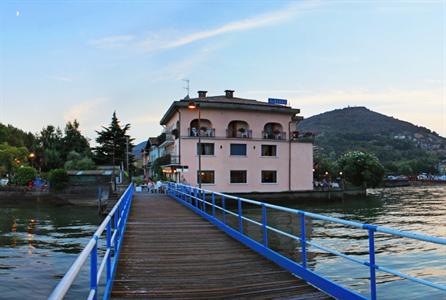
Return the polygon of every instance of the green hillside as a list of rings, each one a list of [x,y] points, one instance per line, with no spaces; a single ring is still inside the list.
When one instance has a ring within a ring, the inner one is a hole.
[[[370,152],[377,156],[389,172],[398,172],[408,174],[415,174],[421,172],[434,172],[436,164],[440,158],[446,157],[446,139],[426,128],[417,126],[370,110],[364,107],[349,107],[316,115],[302,121],[299,125],[299,131],[313,131],[316,136],[315,141],[316,153],[334,159],[346,152],[352,150],[360,150]]]

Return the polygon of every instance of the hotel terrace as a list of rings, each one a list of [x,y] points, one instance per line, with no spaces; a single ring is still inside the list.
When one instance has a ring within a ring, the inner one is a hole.
[[[172,103],[160,122],[165,129],[156,142],[149,145],[148,164],[153,166],[153,160],[162,156],[167,158],[162,167],[163,172],[176,181],[220,192],[274,192],[312,190],[313,146],[313,135],[301,134],[297,131],[297,123],[303,118],[298,116],[300,110],[286,106],[286,102],[279,99],[269,99],[269,103],[234,97],[234,91],[226,90],[225,95],[208,97],[206,91],[198,91],[198,98],[187,98]]]

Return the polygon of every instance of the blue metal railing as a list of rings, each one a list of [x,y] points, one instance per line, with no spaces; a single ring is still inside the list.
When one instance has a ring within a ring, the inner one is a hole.
[[[106,280],[103,295],[103,299],[109,298],[113,280],[117,265],[120,249],[122,242],[126,223],[133,196],[134,188],[133,184],[130,184],[113,208],[98,228],[91,239],[79,255],[73,264],[53,291],[49,297],[50,300],[54,300],[63,299],[81,270],[81,268],[90,256],[90,291],[87,299],[98,299],[98,287],[104,268],[106,271]],[[106,251],[102,259],[98,270],[98,242],[105,229],[106,231]]]
[[[332,296],[341,299],[367,299],[367,297],[340,285],[314,272],[307,267],[307,247],[311,246],[318,249],[368,267],[370,275],[370,299],[377,300],[376,279],[376,271],[382,271],[416,283],[446,292],[446,286],[402,273],[375,263],[375,232],[413,239],[446,246],[446,239],[409,232],[394,230],[389,228],[345,220],[275,205],[196,188],[188,185],[172,183],[167,183],[167,193],[184,205],[190,208],[228,234],[262,255]],[[306,239],[306,233],[305,222],[306,218],[316,219],[331,222],[365,230],[368,232],[369,259],[364,261]],[[269,248],[268,243],[268,230],[300,242],[302,263],[300,264],[288,258]],[[296,236],[268,225],[267,218],[267,208],[298,215],[300,222],[300,236]],[[262,243],[258,242],[243,233],[243,220],[262,227]],[[259,206],[262,211],[261,222],[254,220],[243,215],[243,203]],[[227,215],[232,215],[238,219],[238,230],[229,226],[227,222]],[[227,198],[236,201],[237,207],[237,213],[227,209]],[[221,218],[216,218],[216,209],[221,210]],[[221,206],[216,204],[216,196],[220,197]],[[210,213],[206,206],[210,206]]]

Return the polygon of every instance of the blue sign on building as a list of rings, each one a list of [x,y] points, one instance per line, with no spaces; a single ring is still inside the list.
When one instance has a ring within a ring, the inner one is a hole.
[[[287,105],[287,100],[285,99],[272,98],[268,98],[268,103],[271,104],[286,105]]]

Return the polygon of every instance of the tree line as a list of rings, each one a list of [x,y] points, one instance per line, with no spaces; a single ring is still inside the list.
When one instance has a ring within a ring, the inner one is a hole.
[[[49,124],[37,133],[26,132],[11,125],[0,124],[0,178],[7,177],[11,179],[18,173],[29,173],[29,177],[39,172],[44,175],[53,170],[59,169],[68,170],[92,170],[101,165],[113,165],[117,166],[126,165],[127,147],[129,152],[129,165],[133,168],[134,157],[131,153],[134,139],[128,136],[130,124],[121,125],[114,111],[110,124],[97,130],[96,147],[91,147],[89,139],[81,133],[78,120],[68,121],[63,129]]]

